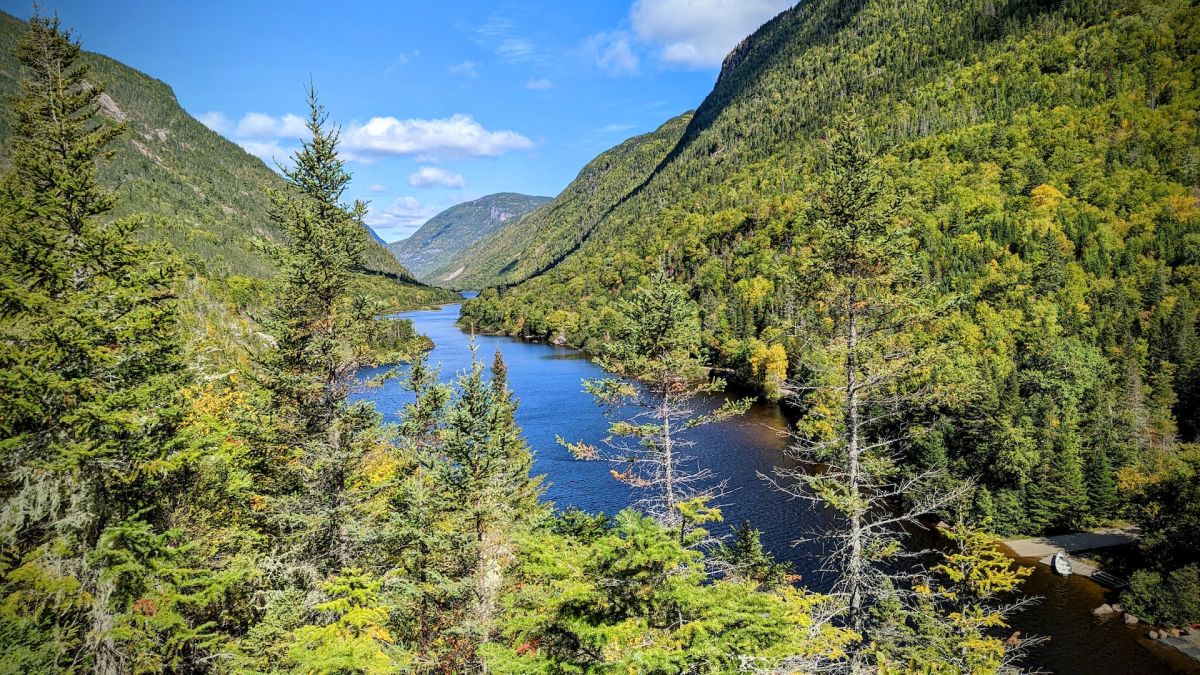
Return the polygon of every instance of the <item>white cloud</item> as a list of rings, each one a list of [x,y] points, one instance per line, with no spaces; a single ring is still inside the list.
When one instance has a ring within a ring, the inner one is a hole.
[[[610,133],[626,131],[634,128],[634,125],[630,124],[610,124],[595,130],[599,133]]]
[[[290,142],[286,146],[281,140],[290,141],[297,136],[295,126],[297,120],[303,130],[303,120],[295,115],[285,115],[277,119],[260,113],[248,113],[235,125],[226,114],[217,111],[200,114],[197,119],[210,129],[231,139],[247,152],[258,157],[273,168],[277,163],[287,165],[294,150]]]
[[[787,8],[795,4],[795,0],[636,0],[630,12],[631,23],[639,38],[657,43],[662,46],[660,57],[667,62],[693,67],[709,67],[719,65],[731,49],[765,22]]]
[[[425,157],[483,156],[498,156],[510,151],[533,148],[534,144],[532,140],[514,131],[488,131],[469,115],[456,114],[451,117],[442,119],[413,119],[401,120],[390,116],[372,118],[364,124],[353,124],[346,131],[343,138],[346,147],[356,157],[415,154]]]
[[[517,62],[527,61],[533,58],[536,50],[533,44],[526,40],[518,38],[507,38],[502,40],[495,46],[495,50],[498,55],[507,60]]]
[[[461,76],[470,79],[474,79],[478,77],[478,73],[476,69],[476,63],[469,60],[461,63],[450,66],[449,71],[451,74]]]
[[[258,157],[272,167],[278,164],[287,165],[290,161],[293,150],[283,147],[277,140],[263,141],[243,139],[237,141],[238,145],[249,153]]]
[[[554,87],[554,83],[550,80],[546,78],[541,78],[537,79],[531,79],[525,83],[524,88],[528,90],[534,90],[541,91],[548,90]]]
[[[304,138],[310,134],[305,125],[305,120],[299,116],[291,113],[276,117],[261,113],[252,112],[244,115],[237,125],[235,133],[238,138],[292,138],[297,139]]]
[[[395,200],[388,206],[377,210],[372,207],[364,221],[386,241],[395,241],[406,237],[417,229],[438,212],[436,208],[422,204],[419,200],[410,196],[404,196]]]
[[[387,191],[387,187],[381,184],[373,184],[368,186],[367,190],[372,193],[382,193]]]
[[[218,111],[212,111],[199,115],[196,119],[213,131],[222,134],[227,134],[230,129],[230,120],[222,113]]]
[[[513,63],[539,63],[545,60],[544,55],[540,54],[536,44],[516,31],[516,22],[511,18],[495,12],[485,23],[475,29],[476,42],[482,46],[491,50],[503,60]]]
[[[455,189],[462,189],[466,185],[464,177],[460,174],[436,167],[422,166],[419,170],[408,177],[409,185],[420,188],[429,188],[437,186]]]
[[[639,71],[640,61],[632,46],[630,35],[624,31],[614,31],[594,34],[585,41],[583,48],[586,55],[599,67],[614,75],[635,74]]]
[[[420,56],[420,50],[411,50],[413,51],[402,52],[395,58],[391,65],[384,69],[383,74],[390,75],[399,71],[416,58]]]

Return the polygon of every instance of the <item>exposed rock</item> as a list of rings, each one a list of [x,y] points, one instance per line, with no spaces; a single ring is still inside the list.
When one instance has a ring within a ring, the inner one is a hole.
[[[567,340],[566,336],[561,333],[555,335],[551,341],[551,343],[557,346],[563,346],[567,344]]]
[[[1165,635],[1176,638],[1180,637],[1181,633],[1179,629],[1172,628],[1165,631]]]
[[[1158,640],[1159,638],[1159,633],[1156,631],[1150,631],[1148,634],[1149,639],[1154,640]]]
[[[1111,614],[1115,611],[1112,606],[1108,604],[1102,604],[1102,605],[1092,610],[1093,615],[1098,616],[1106,616]]]
[[[101,93],[97,98],[100,109],[103,114],[118,122],[124,122],[129,118],[117,105],[115,101],[106,93]]]
[[[155,153],[142,143],[136,140],[131,139],[129,142],[139,153],[160,165],[164,165],[163,160]]]
[[[1133,625],[1139,623],[1139,619],[1135,616],[1131,614],[1126,613],[1124,616],[1124,621],[1126,624]]]
[[[1123,606],[1117,603],[1112,603],[1111,607],[1114,613],[1123,613],[1124,611]]]

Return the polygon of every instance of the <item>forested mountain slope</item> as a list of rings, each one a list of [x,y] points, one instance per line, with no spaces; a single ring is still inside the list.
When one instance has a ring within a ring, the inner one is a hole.
[[[689,113],[669,120],[653,132],[631,138],[601,154],[583,168],[575,180],[551,201],[517,221],[511,221],[466,253],[460,261],[463,271],[453,282],[454,288],[473,289],[491,285],[515,283],[548,269],[577,248],[620,201],[644,183],[676,144],[691,118]]]
[[[453,206],[434,216],[408,238],[388,245],[389,249],[403,265],[419,278],[430,283],[452,285],[457,277],[456,271],[465,265],[460,262],[477,243],[485,239],[501,228],[549,201],[550,197],[533,196],[514,193],[497,193]]]
[[[514,288],[488,291],[463,309],[466,322],[535,338],[560,335],[592,349],[610,334],[614,301],[661,266],[699,301],[711,362],[774,395],[780,375],[805,383],[807,348],[821,312],[808,292],[810,208],[822,183],[828,131],[844,113],[857,115],[900,202],[893,226],[909,230],[933,300],[943,360],[932,371],[945,385],[918,415],[905,419],[919,441],[908,449],[910,467],[947,462],[961,476],[982,476],[976,507],[1002,531],[1033,531],[1085,525],[1118,512],[1118,475],[1140,457],[1195,437],[1200,411],[1200,210],[1197,205],[1200,158],[1196,81],[1200,68],[1200,8],[1183,1],[1028,2],[1020,1],[813,0],[779,15],[730,54],[713,91],[691,117],[678,142],[643,182],[590,209],[599,218],[584,231],[571,219],[551,217],[522,248],[570,253],[560,262]],[[552,254],[538,264],[511,263],[519,280],[557,261]]]
[[[167,240],[181,253],[189,266],[205,277],[229,282],[233,288],[255,287],[275,273],[274,265],[257,244],[280,241],[281,233],[269,218],[265,187],[281,188],[281,178],[261,161],[198,122],[181,108],[169,85],[104,56],[88,52],[84,55],[94,77],[106,85],[106,98],[102,99],[102,114],[111,121],[127,123],[129,130],[116,142],[116,153],[102,168],[101,181],[118,191],[117,217],[140,213],[147,220],[141,237],[151,240]],[[417,305],[446,299],[444,292],[415,285],[415,279],[364,228],[362,235],[367,244],[359,285],[397,305]],[[6,100],[16,94],[20,68],[12,52],[25,24],[17,18],[0,12],[0,93]],[[13,131],[15,120],[9,105],[0,107],[0,164],[7,164],[3,147]]]

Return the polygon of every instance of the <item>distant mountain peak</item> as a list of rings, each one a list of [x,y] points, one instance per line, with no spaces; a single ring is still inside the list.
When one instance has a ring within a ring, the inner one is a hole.
[[[488,195],[450,207],[433,217],[407,239],[391,244],[388,247],[400,262],[420,279],[432,283],[452,281],[463,273],[462,255],[509,222],[519,218],[548,202],[551,198],[504,192]]]

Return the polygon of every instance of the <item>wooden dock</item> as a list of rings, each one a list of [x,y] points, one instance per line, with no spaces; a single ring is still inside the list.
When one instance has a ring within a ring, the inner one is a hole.
[[[1186,635],[1182,635],[1178,637],[1163,635],[1159,638],[1159,641],[1174,648],[1183,654],[1197,661],[1200,661],[1200,633],[1193,632]]]

